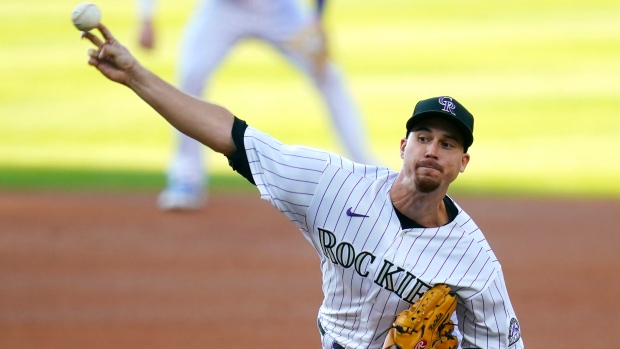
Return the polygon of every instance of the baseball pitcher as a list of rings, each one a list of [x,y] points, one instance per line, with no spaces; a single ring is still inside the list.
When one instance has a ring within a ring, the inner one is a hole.
[[[261,196],[293,222],[317,252],[322,270],[324,299],[318,314],[317,325],[324,349],[341,348],[524,348],[520,325],[508,294],[501,266],[482,233],[470,216],[447,195],[448,187],[466,168],[470,160],[468,150],[473,142],[474,117],[462,104],[447,95],[420,100],[405,125],[405,137],[400,140],[401,169],[397,172],[388,168],[357,163],[332,153],[307,147],[287,145],[252,127],[223,107],[185,94],[141,66],[124,46],[115,39],[106,27],[100,24],[98,28],[103,39],[90,32],[82,34],[97,47],[89,50],[89,63],[110,79],[127,86],[178,130],[227,157],[233,169],[257,186]]]

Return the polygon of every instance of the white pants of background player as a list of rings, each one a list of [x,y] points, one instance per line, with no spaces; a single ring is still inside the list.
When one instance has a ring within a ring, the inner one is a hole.
[[[245,38],[252,38],[265,41],[270,44],[313,81],[324,101],[340,138],[351,159],[361,163],[371,163],[372,159],[368,155],[366,148],[368,143],[357,108],[348,92],[338,71],[332,64],[328,63],[325,76],[321,79],[313,75],[313,67],[310,57],[304,57],[302,53],[293,51],[286,43],[305,26],[309,24],[313,15],[297,0],[214,0],[201,2],[189,21],[183,38],[177,70],[180,89],[194,96],[202,96],[206,84],[218,66],[237,42]],[[176,186],[189,187],[201,190],[208,178],[203,172],[204,167],[203,146],[196,141],[175,130],[178,140],[177,147],[168,169],[168,190],[172,190]]]

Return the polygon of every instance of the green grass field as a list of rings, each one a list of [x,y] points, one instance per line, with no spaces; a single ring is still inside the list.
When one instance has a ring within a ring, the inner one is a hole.
[[[473,159],[453,190],[473,195],[511,195],[620,197],[620,21],[620,2],[606,0],[426,1],[337,0],[329,2],[326,20],[333,56],[347,76],[347,81],[363,115],[377,156],[390,167],[399,168],[398,143],[404,132],[404,124],[418,99],[449,94],[463,103],[476,117],[475,141],[470,153]],[[163,174],[173,143],[169,126],[126,88],[109,82],[85,62],[89,42],[79,40],[79,32],[71,25],[70,14],[77,1],[0,1],[0,188],[6,190],[91,188],[157,190],[164,182]],[[223,105],[253,125],[287,142],[342,151],[318,96],[307,81],[274,52],[261,43],[249,41],[236,48],[214,78],[204,97]],[[103,13],[103,21],[143,64],[173,83],[178,37],[195,1],[161,0],[157,19],[159,42],[155,52],[142,51],[136,46],[137,30],[133,1],[103,0],[97,2]],[[214,187],[232,188],[243,181],[231,178],[224,156],[207,151]]]

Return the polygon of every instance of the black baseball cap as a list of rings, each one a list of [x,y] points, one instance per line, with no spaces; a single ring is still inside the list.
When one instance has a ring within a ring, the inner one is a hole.
[[[406,124],[407,136],[416,123],[431,117],[438,117],[444,119],[453,123],[462,134],[464,142],[464,149],[466,152],[473,142],[474,119],[472,114],[463,106],[453,98],[448,96],[442,96],[440,97],[435,97],[419,101],[414,108],[413,114]]]

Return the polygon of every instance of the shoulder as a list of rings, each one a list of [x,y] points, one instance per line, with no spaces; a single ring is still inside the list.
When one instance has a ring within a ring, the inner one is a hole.
[[[330,178],[335,175],[353,178],[363,178],[371,180],[387,181],[398,173],[387,167],[356,163],[347,158],[331,152],[307,146],[285,144],[268,134],[249,126],[244,132],[244,146],[247,153],[250,166],[273,168],[284,168],[288,171],[303,170],[316,173],[313,177],[318,176],[326,178]]]
[[[328,153],[329,156],[328,161],[328,165],[339,171],[343,171],[357,177],[361,177],[373,180],[393,180],[397,172],[394,170],[387,167],[368,164],[365,164],[354,162],[347,158],[333,153]]]
[[[480,245],[484,252],[488,254],[491,260],[496,267],[500,268],[499,262],[493,252],[492,249],[482,231],[478,226],[472,217],[468,214],[453,200],[452,200],[455,206],[458,211],[457,217],[455,219],[455,223],[463,229],[465,233],[469,235],[476,244]]]
[[[262,159],[271,159],[286,158],[287,162],[300,162],[313,163],[319,167],[324,167],[329,158],[329,153],[323,150],[310,147],[295,145],[289,145],[285,144],[268,134],[249,126],[245,131],[244,136],[244,145],[247,152],[252,154],[255,161]]]
[[[466,266],[468,276],[464,278],[473,280],[469,286],[467,282],[459,282],[459,286],[463,287],[462,292],[465,297],[471,297],[481,292],[487,288],[501,270],[501,265],[498,260],[482,231],[471,217],[455,202],[458,212],[457,216],[453,222],[455,228],[461,231],[460,247],[464,248],[462,265]]]

